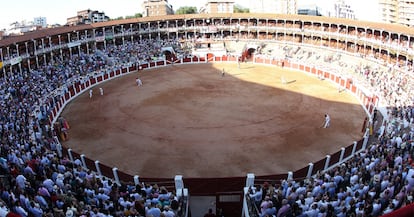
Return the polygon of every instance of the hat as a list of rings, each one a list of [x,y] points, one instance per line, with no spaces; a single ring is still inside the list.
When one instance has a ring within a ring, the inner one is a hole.
[[[73,217],[74,215],[73,211],[70,209],[69,208],[66,212],[66,217]]]
[[[379,182],[380,181],[380,177],[377,173],[377,175],[374,175],[374,180],[375,182]]]

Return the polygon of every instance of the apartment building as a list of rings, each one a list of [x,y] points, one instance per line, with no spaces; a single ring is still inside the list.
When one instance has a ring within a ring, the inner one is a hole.
[[[144,0],[142,4],[143,11],[142,15],[144,16],[142,17],[155,16],[161,16],[174,14],[174,11],[172,5],[168,3],[168,0]]]
[[[109,21],[110,17],[106,16],[104,12],[100,12],[95,10],[87,9],[85,10],[78,11],[76,16],[67,18],[67,25],[72,25],[87,24],[100,22],[104,22]]]
[[[393,23],[400,24],[408,26],[414,26],[414,0],[379,0],[380,8],[380,13],[381,21],[388,23]]]
[[[208,0],[206,4],[199,9],[199,13],[233,13],[235,1],[233,0]]]
[[[337,0],[334,4],[334,12],[333,17],[351,19],[355,19],[355,13],[354,11],[348,3],[344,0]],[[331,15],[332,17],[332,14]]]
[[[285,14],[297,14],[297,0],[250,0],[250,12],[253,13],[266,13]]]

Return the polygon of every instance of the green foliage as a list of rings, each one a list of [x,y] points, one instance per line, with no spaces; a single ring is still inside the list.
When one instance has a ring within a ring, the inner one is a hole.
[[[250,12],[248,8],[244,8],[240,5],[236,4],[235,6],[234,4],[233,11],[235,13],[248,13]]]
[[[140,13],[136,13],[135,15],[131,15],[125,16],[125,18],[121,16],[116,18],[110,20],[120,20],[125,19],[138,18],[142,17],[142,14]]]
[[[119,17],[110,19],[113,20],[123,20],[125,18],[121,16]]]
[[[180,8],[176,10],[175,14],[196,14],[197,12],[197,8],[193,6],[183,6],[185,7],[180,7]]]
[[[125,19],[138,18],[142,17],[142,14],[140,13],[136,13],[136,14],[131,16],[130,14],[130,16],[126,16]]]

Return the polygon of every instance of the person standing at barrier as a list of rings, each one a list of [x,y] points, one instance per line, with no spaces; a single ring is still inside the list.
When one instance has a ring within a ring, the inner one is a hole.
[[[89,97],[92,98],[93,94],[93,90],[91,88],[89,91]]]

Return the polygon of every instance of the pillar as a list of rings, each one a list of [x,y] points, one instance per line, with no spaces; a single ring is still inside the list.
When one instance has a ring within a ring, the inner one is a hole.
[[[119,187],[121,185],[119,179],[118,172],[118,168],[115,167],[112,169],[115,182]]]
[[[307,178],[310,178],[312,175],[312,173],[314,165],[313,163],[309,163],[308,165],[309,165],[308,173],[307,174]]]
[[[325,163],[324,170],[328,170],[327,169],[329,166],[330,161],[331,157],[330,155],[326,155],[326,159]]]
[[[254,186],[255,176],[253,173],[248,173],[247,176],[246,180],[246,184],[245,187],[249,187]]]
[[[96,170],[99,176],[102,176],[102,173],[100,169],[100,163],[97,159],[95,162],[95,164]]]

